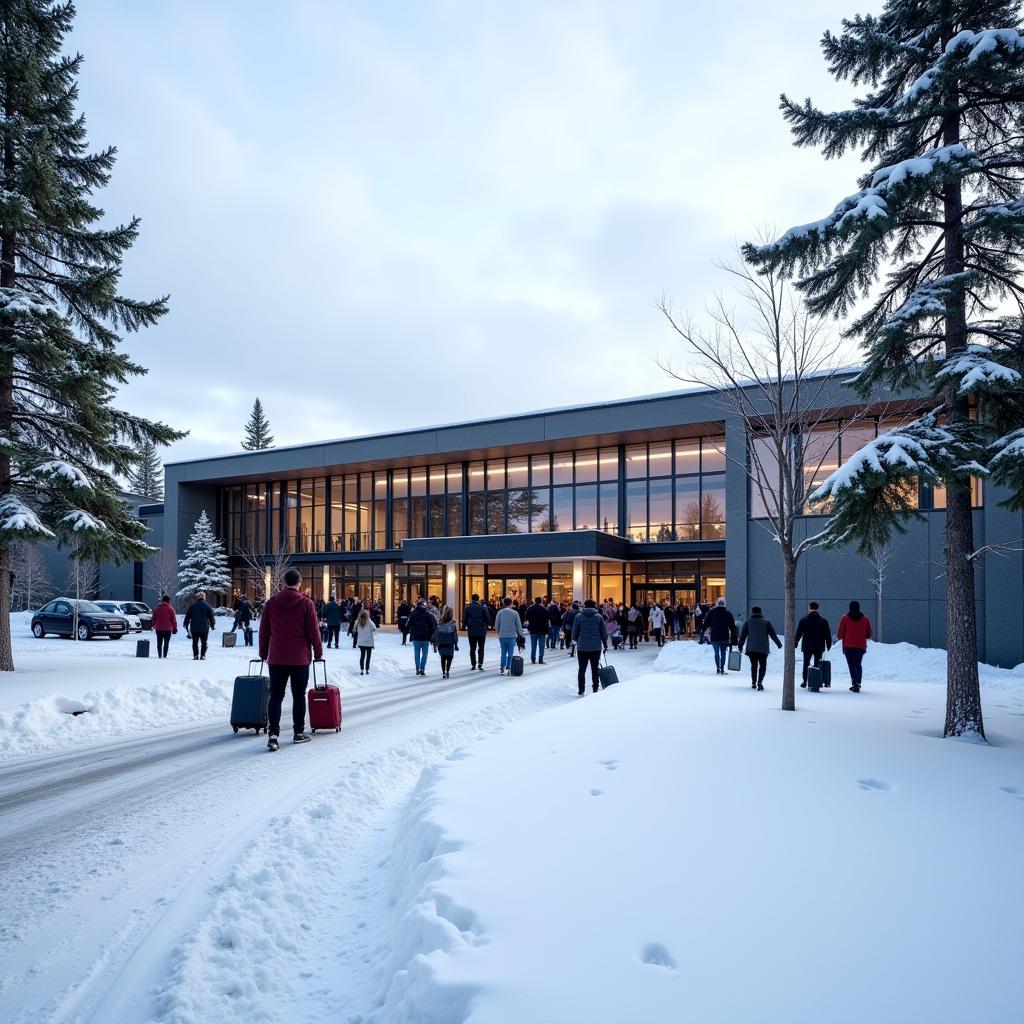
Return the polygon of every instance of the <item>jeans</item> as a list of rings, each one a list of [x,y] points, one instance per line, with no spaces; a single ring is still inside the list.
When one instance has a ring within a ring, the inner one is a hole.
[[[599,687],[599,665],[602,651],[578,651],[577,655],[578,663],[578,691],[581,695],[585,690],[585,685],[587,668],[589,664],[592,682],[592,689],[596,692]]]
[[[849,668],[852,686],[860,687],[862,680],[862,660],[866,652],[864,649],[854,649],[844,648],[843,652]]]
[[[360,655],[360,670],[368,671],[373,651],[373,647],[359,647]]]
[[[296,666],[278,665],[269,665],[270,697],[268,708],[269,726],[268,733],[273,736],[279,735],[282,706],[286,690],[290,681],[293,702],[292,706],[293,728],[295,735],[301,734],[305,729],[305,695],[308,684],[310,669],[309,665]]]
[[[477,637],[469,636],[469,650],[472,667],[476,668],[477,664],[482,666],[484,659],[484,649],[486,637],[482,636]]]
[[[763,653],[756,653],[748,652],[748,657],[750,660],[751,680],[753,685],[758,685],[762,684],[765,676],[768,655]]]
[[[808,669],[813,657],[813,663],[816,667],[821,665],[823,651],[802,651],[802,682],[807,683]]]
[[[156,630],[157,648],[157,655],[159,659],[167,656],[172,631],[160,630]]]
[[[194,628],[191,632],[193,657],[205,657],[208,647],[209,630],[196,631]]]
[[[512,658],[515,653],[516,641],[517,637],[499,637],[500,655],[500,668],[504,670],[510,667]]]
[[[413,640],[412,642],[414,657],[414,663],[417,672],[425,671],[430,644],[428,640]]]
[[[729,645],[726,643],[714,642],[713,640],[712,645],[715,657],[716,669],[725,670],[727,652]]]
[[[531,661],[537,660],[538,656],[538,647],[539,649],[539,660],[543,661],[546,644],[548,638],[547,634],[530,634],[531,648]]]
[[[557,648],[560,632],[560,626],[552,625],[549,631],[549,645],[551,649]]]

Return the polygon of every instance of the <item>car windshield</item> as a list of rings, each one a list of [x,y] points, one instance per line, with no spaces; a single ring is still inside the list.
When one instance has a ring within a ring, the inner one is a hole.
[[[97,602],[96,605],[100,608],[107,611],[117,611],[117,607],[114,603],[110,602]]]
[[[82,600],[78,602],[79,612],[94,613],[104,611],[104,609],[96,603],[89,601]]]
[[[148,612],[149,608],[145,605],[140,603],[133,603],[126,604],[126,607],[129,611],[137,613],[144,612]]]

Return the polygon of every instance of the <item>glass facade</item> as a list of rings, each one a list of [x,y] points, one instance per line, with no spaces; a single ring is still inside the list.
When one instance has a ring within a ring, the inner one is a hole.
[[[801,466],[796,484],[802,486],[804,495],[809,495],[824,482],[827,477],[876,437],[900,426],[906,419],[870,417],[850,423],[835,421],[824,423],[792,441],[793,464]],[[751,463],[760,467],[760,480],[750,479],[750,518],[769,518],[777,507],[779,461],[773,439],[755,436],[751,440]],[[910,506],[924,510],[945,508],[945,489],[917,483],[908,486]],[[980,478],[971,478],[972,507],[982,506],[982,484]],[[817,506],[812,510],[809,503],[805,503],[804,514],[827,514],[827,507]]]

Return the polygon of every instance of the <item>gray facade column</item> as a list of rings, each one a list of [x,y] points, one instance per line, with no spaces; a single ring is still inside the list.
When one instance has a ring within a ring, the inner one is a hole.
[[[747,442],[745,422],[737,417],[725,419],[726,475],[726,584],[727,602],[735,614],[746,613],[748,601],[747,525],[749,507],[749,486],[747,468]]]

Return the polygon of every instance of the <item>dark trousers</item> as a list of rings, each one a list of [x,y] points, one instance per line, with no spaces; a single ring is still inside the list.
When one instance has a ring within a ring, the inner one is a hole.
[[[862,681],[862,661],[866,652],[862,649],[850,649],[844,648],[843,652],[848,665],[852,684],[859,688]]]
[[[638,643],[638,634],[634,631],[630,631],[628,634],[629,649],[637,649]]]
[[[408,638],[408,618],[403,617],[398,619],[398,624],[402,637],[402,645],[406,645]]]
[[[659,626],[659,628],[655,628],[651,631],[655,638],[658,647],[661,647],[663,644],[662,634],[662,630]]]
[[[359,647],[360,655],[360,670],[369,670],[371,658],[373,651],[373,647]]]
[[[768,655],[764,653],[758,653],[748,652],[748,657],[750,661],[751,680],[753,685],[758,685],[762,684],[765,676]]]
[[[442,672],[447,673],[450,671],[454,655],[454,651],[451,653],[440,653],[440,660]]]
[[[586,678],[587,667],[589,663],[592,682],[592,688],[596,691],[599,686],[599,678],[598,674],[601,655],[601,651],[577,651],[578,667],[578,688],[580,693],[584,693]]]
[[[469,640],[469,650],[472,667],[476,667],[479,663],[482,667],[484,659],[484,650],[486,638],[485,636],[474,637],[470,635]]]
[[[157,653],[159,659],[167,656],[172,631],[160,630],[156,630],[157,646]]]
[[[332,639],[334,641],[334,645],[336,648],[341,641],[341,625],[337,626],[327,626],[327,646],[330,647]]]
[[[351,629],[350,634],[352,637],[352,648],[356,650],[357,644],[358,634],[355,629]]]
[[[286,690],[290,682],[293,703],[292,712],[294,733],[298,734],[304,731],[306,706],[305,695],[308,684],[310,669],[309,665],[296,666],[278,665],[270,665],[268,670],[270,682],[270,698],[268,707],[269,727],[269,735],[279,735],[282,706]]]
[[[802,682],[807,683],[808,669],[812,659],[815,667],[820,667],[824,651],[802,651]]]
[[[209,630],[197,631],[194,628],[191,633],[193,656],[205,657],[208,647]]]

